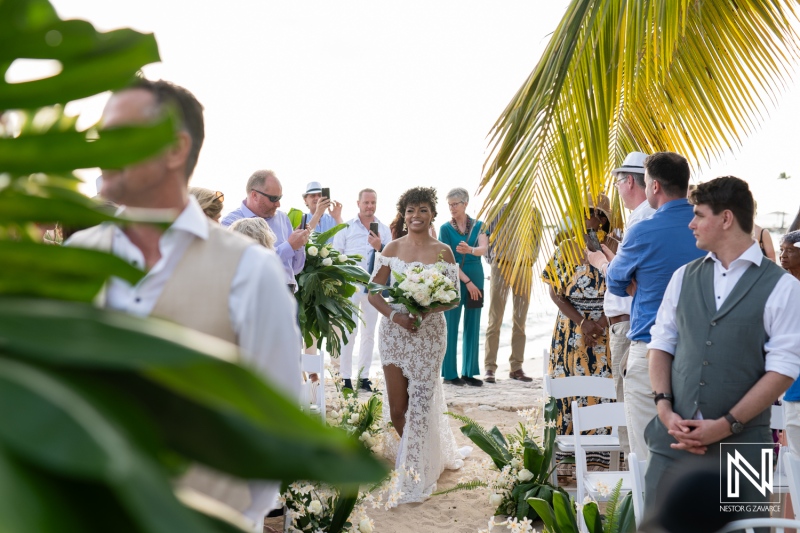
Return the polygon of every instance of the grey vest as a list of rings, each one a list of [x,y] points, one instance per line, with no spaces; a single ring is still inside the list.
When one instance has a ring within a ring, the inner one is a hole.
[[[771,261],[763,259],[760,266],[752,265],[746,270],[718,311],[714,299],[714,262],[710,259],[702,258],[689,263],[686,269],[676,312],[676,318],[679,337],[672,366],[672,389],[675,399],[674,410],[685,419],[693,418],[699,408],[704,419],[716,419],[725,415],[754,385],[765,373],[765,356],[764,345],[768,338],[763,321],[765,304],[781,276],[787,273]],[[771,412],[767,409],[747,423],[747,427],[769,426]]]

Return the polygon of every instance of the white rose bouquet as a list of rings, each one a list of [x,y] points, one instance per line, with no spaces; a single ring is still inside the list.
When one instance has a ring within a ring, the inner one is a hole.
[[[370,287],[371,292],[379,292],[387,289],[393,302],[403,304],[409,312],[418,317],[415,323],[418,327],[421,323],[420,315],[439,307],[458,305],[460,298],[455,284],[446,274],[446,268],[448,264],[441,260],[431,268],[425,268],[420,265],[411,267],[404,273],[393,273],[397,283],[391,287],[374,284]]]

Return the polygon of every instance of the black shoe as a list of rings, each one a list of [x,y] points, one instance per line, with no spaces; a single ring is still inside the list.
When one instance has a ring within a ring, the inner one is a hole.
[[[461,379],[468,385],[472,386],[479,387],[483,385],[483,381],[479,379],[472,377],[462,376]]]
[[[365,379],[361,379],[360,389],[365,391],[368,392],[372,392],[371,383],[372,382],[368,379],[364,378]]]
[[[442,383],[452,385],[459,386],[463,386],[465,385],[465,381],[463,379],[459,378],[454,378],[456,379],[444,379]]]
[[[343,388],[348,388],[346,389],[354,390],[352,384],[352,383],[350,378],[345,378],[344,381]]]

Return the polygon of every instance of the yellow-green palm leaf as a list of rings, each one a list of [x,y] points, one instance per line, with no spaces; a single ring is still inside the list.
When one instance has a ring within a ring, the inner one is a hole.
[[[693,166],[709,162],[720,153],[738,144],[761,120],[768,100],[774,101],[787,80],[799,51],[795,2],[787,0],[573,0],[538,64],[494,125],[481,189],[490,188],[482,213],[490,221],[504,204],[509,203],[500,220],[513,238],[499,244],[501,253],[512,259],[503,268],[518,293],[530,289],[532,269],[509,266],[523,264],[534,239],[531,223],[533,206],[540,207],[546,226],[558,226],[568,217],[582,230],[587,198],[603,191],[612,196],[611,170],[620,165],[628,151],[674,151],[685,155]],[[545,253],[552,254],[553,242],[545,242]],[[614,208],[619,209],[619,200],[614,198]]]

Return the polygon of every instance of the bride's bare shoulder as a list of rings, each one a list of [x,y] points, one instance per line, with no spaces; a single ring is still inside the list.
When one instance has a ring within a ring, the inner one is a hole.
[[[455,263],[455,259],[452,251],[450,247],[438,241],[431,247],[436,248],[437,256],[437,261],[442,260],[448,263]]]
[[[384,256],[396,257],[400,248],[400,242],[404,238],[399,238],[401,239],[394,240],[390,242],[386,245],[381,253]]]

